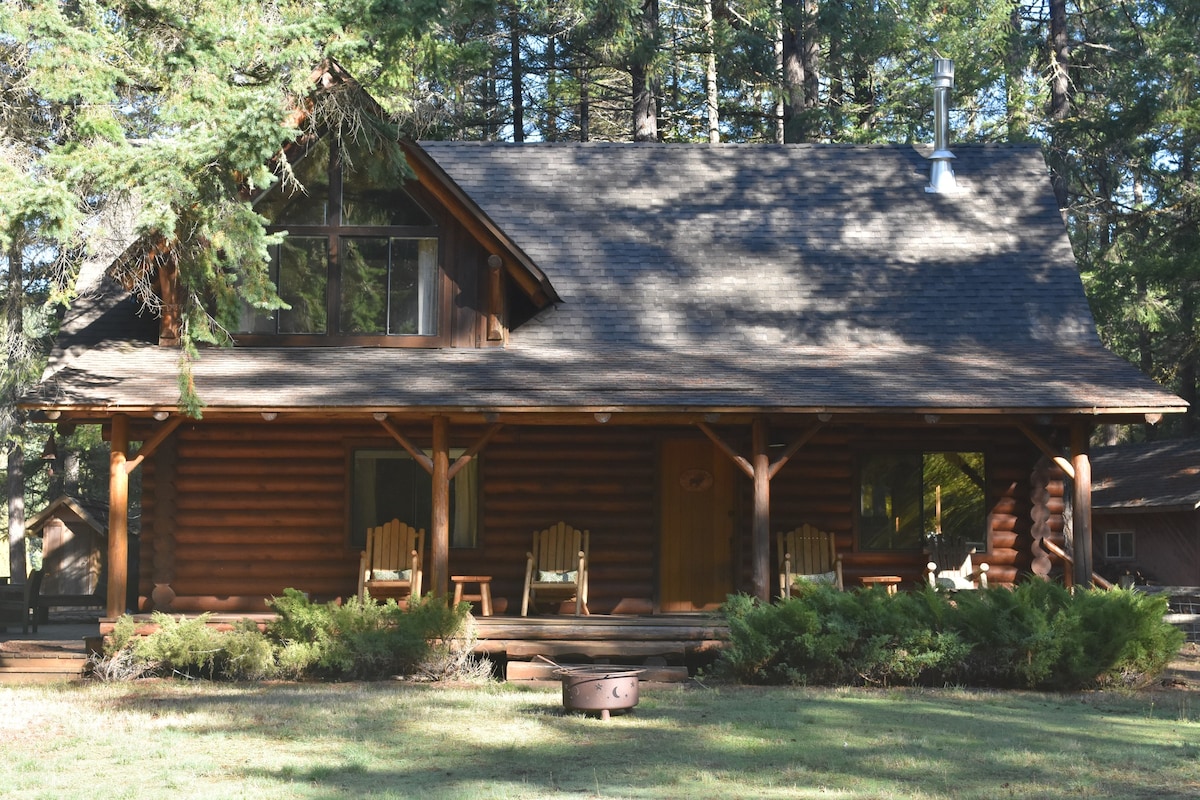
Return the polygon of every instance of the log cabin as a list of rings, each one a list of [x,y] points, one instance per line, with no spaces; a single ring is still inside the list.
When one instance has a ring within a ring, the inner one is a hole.
[[[834,533],[848,587],[881,574],[919,583],[930,533],[976,543],[993,585],[1068,571],[1081,583],[1091,579],[1089,434],[1097,424],[1152,422],[1187,405],[1101,345],[1041,152],[1034,145],[961,145],[949,151],[942,119],[934,146],[403,142],[413,178],[389,186],[348,171],[334,136],[316,143],[294,164],[306,193],[274,188],[255,202],[283,241],[272,249],[272,277],[287,307],[270,313],[246,307],[227,347],[204,347],[191,372],[204,414],[191,418],[180,405],[177,288],[167,260],[159,270],[160,313],[148,313],[106,262],[86,269],[40,385],[23,402],[36,419],[103,426],[111,446],[107,619],[129,611],[254,613],[289,586],[320,600],[353,596],[366,529],[394,518],[428,530],[425,588],[445,596],[452,574],[489,575],[497,615],[516,613],[532,533],[560,521],[590,531],[590,612],[600,616],[713,610],[733,591],[771,598],[775,533],[808,524]],[[129,473],[142,469],[140,559],[127,570]],[[1064,515],[1069,507],[1079,547],[1063,551]]]

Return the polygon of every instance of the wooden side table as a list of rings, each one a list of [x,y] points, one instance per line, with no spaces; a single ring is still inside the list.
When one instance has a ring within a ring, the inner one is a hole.
[[[897,594],[897,587],[902,581],[901,576],[889,575],[880,575],[878,576],[864,576],[860,578],[861,583],[868,588],[875,585],[881,585],[885,587],[888,594]]]
[[[450,580],[454,583],[454,605],[462,601],[479,602],[481,606],[481,616],[492,616],[492,601],[490,587],[491,576],[479,575],[453,575]],[[478,584],[478,593],[472,594],[464,594],[464,587],[469,584]]]

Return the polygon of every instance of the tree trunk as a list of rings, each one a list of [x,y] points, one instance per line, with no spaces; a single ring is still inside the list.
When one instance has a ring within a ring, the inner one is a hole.
[[[24,461],[22,448],[14,441],[9,450],[7,458],[8,530],[10,579],[15,583],[23,583],[26,575],[25,521],[24,494]]]
[[[789,143],[813,141],[817,136],[812,112],[818,107],[819,74],[818,69],[818,49],[815,0],[782,0],[782,93],[784,100],[784,140]]]
[[[580,142],[588,142],[590,138],[590,104],[589,73],[588,69],[580,69],[579,74],[579,93],[580,97],[579,114]]]
[[[1009,18],[1010,30],[1006,55],[1005,88],[1008,138],[1010,142],[1023,141],[1027,136],[1028,128],[1024,103],[1025,97],[1023,86],[1025,55],[1022,43],[1022,33],[1021,4],[1020,0],[1013,0]]]
[[[524,140],[523,69],[521,61],[520,46],[521,39],[519,13],[518,6],[514,3],[510,13],[510,64],[513,118],[513,141],[521,144]]]
[[[716,59],[712,0],[705,0],[703,6],[703,22],[705,31],[706,55],[706,94],[708,141],[712,143],[718,143],[720,139]]]
[[[652,69],[652,61],[657,50],[659,6],[657,0],[644,0],[642,8],[643,12],[639,27],[640,31],[639,40],[635,45],[630,71],[632,80],[633,106],[633,138],[635,142],[657,142],[658,138],[656,87]]]
[[[775,144],[785,144],[785,124],[787,108],[783,92],[784,54],[783,0],[774,0],[774,6],[776,26],[773,32],[775,53],[775,69],[780,81],[780,90],[777,94],[777,100],[775,106]]]
[[[14,582],[24,582],[26,575],[24,482],[24,459],[21,444],[24,433],[24,413],[15,406],[20,389],[17,376],[25,356],[23,320],[24,294],[24,269],[22,237],[14,234],[7,256],[9,266],[8,289],[5,305],[5,320],[6,334],[3,340],[7,369],[14,370],[0,385],[4,387],[0,402],[6,405],[11,423],[6,437],[0,437],[0,446],[8,449],[7,462],[8,531],[10,575]]]
[[[1051,124],[1064,121],[1071,112],[1071,86],[1069,72],[1071,53],[1068,39],[1066,5],[1066,0],[1049,0],[1050,14],[1049,46],[1051,63],[1050,100],[1048,114]],[[1066,176],[1061,167],[1052,171],[1052,183],[1060,209],[1066,209],[1068,201]]]

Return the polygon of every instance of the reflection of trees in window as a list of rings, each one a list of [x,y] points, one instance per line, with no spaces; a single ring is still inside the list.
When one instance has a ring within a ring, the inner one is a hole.
[[[327,237],[287,237],[281,244],[271,247],[270,274],[280,297],[290,308],[264,313],[247,307],[243,309],[239,328],[244,332],[273,334],[284,333],[325,333],[327,328],[326,300],[328,263]]]
[[[306,225],[323,226],[328,224],[330,182],[329,178],[330,146],[324,138],[309,146],[304,155],[292,165],[294,180],[285,185],[281,183],[265,194],[255,203],[255,210],[273,225]]]
[[[913,550],[922,548],[927,534],[941,534],[949,542],[982,541],[985,533],[986,509],[983,453],[930,452],[871,455],[862,460],[860,475],[859,539],[861,548],[871,550]]]
[[[387,158],[352,142],[330,144],[323,140],[312,145],[292,166],[295,179],[275,187],[256,202],[256,210],[269,220],[269,228],[288,232],[283,244],[272,248],[271,276],[280,298],[290,307],[270,314],[244,308],[238,323],[238,332],[256,334],[438,335],[438,277],[436,223],[400,186],[400,173]],[[340,161],[347,165],[340,181],[336,165]]]
[[[342,332],[435,335],[437,331],[436,316],[436,240],[375,237],[347,237],[342,239],[342,287],[340,317]]]
[[[291,309],[279,311],[279,333],[321,333],[326,331],[326,293],[328,256],[326,239],[313,237],[298,237],[286,240],[276,247],[278,270],[278,291],[281,299],[289,305]]]
[[[403,450],[361,449],[354,452],[351,475],[352,485],[352,543],[357,547],[364,547],[367,528],[381,525],[394,518],[430,532],[432,519],[432,477]],[[478,497],[478,459],[474,459],[455,475],[450,487],[450,544],[455,547],[472,547],[476,545]],[[451,459],[462,455],[463,450],[451,450]]]

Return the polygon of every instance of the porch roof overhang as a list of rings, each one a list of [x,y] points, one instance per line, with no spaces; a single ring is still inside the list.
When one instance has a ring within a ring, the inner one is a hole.
[[[979,352],[978,348],[789,348],[760,352],[732,348],[722,351],[679,348],[639,351],[573,347],[562,350],[423,350],[352,348],[211,348],[191,366],[195,388],[205,405],[205,417],[270,412],[319,417],[380,413],[426,417],[439,414],[557,425],[608,413],[627,425],[722,416],[725,421],[756,415],[900,418],[918,415],[931,421],[968,422],[1001,416],[1027,417],[1037,421],[1093,419],[1098,422],[1141,422],[1185,410],[1187,404],[1100,347],[1081,352],[1062,351],[1043,362],[1026,353]],[[178,401],[178,349],[127,344],[90,347],[50,376],[22,404],[28,409],[79,418],[103,418],[114,413],[176,412]]]

